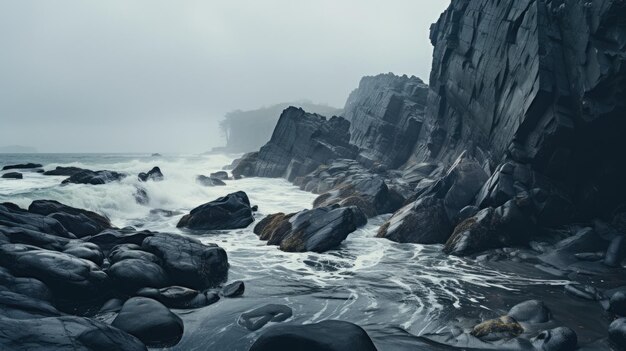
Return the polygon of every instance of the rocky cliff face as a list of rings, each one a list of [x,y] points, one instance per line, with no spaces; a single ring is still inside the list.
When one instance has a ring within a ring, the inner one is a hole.
[[[626,185],[621,179],[624,169],[622,150],[626,149],[625,131],[626,69],[626,2],[619,0],[582,1],[578,0],[531,0],[509,1],[477,0],[454,0],[449,8],[431,28],[431,40],[435,48],[426,119],[410,163],[431,160],[451,162],[463,151],[467,150],[494,169],[504,158],[529,165],[533,170],[564,187],[576,205],[576,213],[583,218],[609,213],[625,198]]]
[[[235,177],[248,176],[273,177],[285,177],[290,181],[313,171],[323,164],[330,160],[340,158],[355,158],[357,150],[355,146],[349,144],[350,137],[349,132],[350,123],[342,117],[333,117],[329,119],[323,116],[306,112],[300,108],[290,107],[283,111],[280,117],[270,141],[261,148],[258,153],[253,153],[246,155],[232,172]]]
[[[346,103],[343,116],[351,122],[351,142],[360,148],[359,162],[369,165],[380,163],[391,168],[399,167],[407,160],[415,145],[422,126],[428,93],[428,87],[417,77],[398,76],[390,73],[374,76],[363,77],[358,88],[351,93]]]

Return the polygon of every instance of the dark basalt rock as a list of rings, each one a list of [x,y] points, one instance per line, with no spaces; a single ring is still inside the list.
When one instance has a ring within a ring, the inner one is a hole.
[[[452,225],[448,218],[443,200],[428,196],[420,199],[412,203],[407,205],[398,211],[387,221],[381,226],[376,237],[384,238],[401,243],[414,243],[427,244],[444,243],[450,235],[452,230]]]
[[[42,249],[32,246],[17,244],[5,244],[0,247],[0,263],[16,275],[35,278],[40,280],[48,286],[57,300],[81,301],[98,299],[102,294],[106,293],[109,283],[109,277],[95,263],[64,253]]]
[[[243,281],[236,281],[223,287],[221,291],[221,295],[228,298],[237,297],[243,295],[243,294],[245,290],[245,285]]]
[[[251,331],[255,331],[261,328],[270,322],[282,322],[290,318],[293,313],[291,308],[285,305],[269,304],[259,308],[243,313],[238,320],[238,324],[242,325],[247,329]]]
[[[256,176],[265,177],[284,177],[291,181],[297,177],[306,175],[330,160],[342,158],[354,158],[358,149],[349,143],[349,132],[350,122],[340,117],[333,117],[329,119],[319,115],[307,113],[300,108],[290,107],[283,111],[277,124],[271,139],[258,153],[247,154],[233,170],[232,173],[235,178]]]
[[[609,302],[609,311],[619,316],[626,316],[626,292],[622,291],[617,291],[610,297]]]
[[[146,260],[130,258],[114,263],[106,272],[118,288],[127,293],[132,294],[145,287],[160,288],[164,287],[168,285],[168,277],[165,271],[157,264]]]
[[[295,214],[285,215],[281,213],[269,216],[254,228],[254,232],[263,240],[268,240],[269,245],[279,245],[281,250],[289,252],[304,252],[308,251],[319,252],[324,252],[338,247],[345,238],[359,227],[366,224],[367,220],[365,215],[356,207],[323,207],[310,210],[304,210]]]
[[[534,338],[532,340],[533,345],[537,350],[548,351],[568,351],[577,349],[578,339],[576,334],[572,329],[565,327],[558,327],[553,329],[544,331]]]
[[[85,259],[95,263],[97,265],[102,265],[104,258],[103,254],[99,247],[95,244],[87,242],[73,241],[68,243],[63,250],[63,252],[79,258]]]
[[[48,287],[44,283],[39,280],[32,278],[16,277],[11,274],[6,268],[0,267],[0,290],[4,289],[21,295],[25,295],[38,300],[47,301],[51,301],[52,295]]]
[[[350,131],[350,142],[361,149],[359,160],[369,166],[380,163],[388,167],[394,168],[404,164],[410,155],[415,145],[423,123],[425,106],[428,94],[428,86],[416,77],[399,76],[390,73],[374,76],[362,77],[359,87],[351,93],[347,100],[344,110],[343,117],[351,122]]]
[[[108,259],[111,264],[114,264],[120,261],[128,259],[138,259],[159,264],[161,262],[159,258],[153,254],[142,250],[140,246],[135,244],[122,244],[116,246],[112,248],[108,255]]]
[[[18,207],[17,205],[9,203],[2,203],[0,206],[0,225],[11,227],[19,227],[21,228],[53,235],[65,238],[76,238],[73,234],[69,233],[65,227],[58,221],[56,219],[29,212]]]
[[[483,251],[488,249],[525,244],[529,241],[533,230],[532,222],[519,207],[515,201],[511,200],[496,209],[489,207],[482,210],[474,216],[467,219],[456,226],[452,234],[444,246],[444,252],[455,255],[467,255]]]
[[[15,319],[27,319],[49,317],[60,316],[62,314],[48,302],[10,291],[3,290],[1,285],[0,288],[0,316]]]
[[[0,225],[0,234],[4,235],[7,243],[31,245],[46,249],[58,251],[64,250],[71,241],[71,239],[66,238],[20,227],[7,227],[3,225]]]
[[[44,167],[40,164],[32,163],[27,163],[25,164],[19,164],[11,165],[7,165],[2,168],[3,171],[7,170],[16,169],[31,169]]]
[[[518,322],[537,323],[543,323],[548,322],[551,318],[551,312],[545,305],[542,301],[536,300],[529,300],[513,306],[507,314],[507,315],[513,318]]]
[[[152,253],[158,257],[162,262],[162,266],[168,274],[171,283],[190,288],[201,290],[208,288],[213,287],[226,280],[229,268],[226,251],[214,244],[208,245],[203,244],[197,240],[184,236],[161,233],[157,233],[152,236],[148,237],[143,241],[142,249]]]
[[[87,239],[88,242],[94,243],[99,246],[104,253],[108,255],[110,250],[114,248],[115,246],[125,244],[132,244],[141,246],[144,240],[145,239],[154,235],[154,233],[149,231],[139,231],[129,228],[125,229],[108,229],[94,236]]]
[[[78,167],[71,167],[73,166],[67,167],[58,166],[53,170],[46,171],[42,174],[44,175],[55,176],[72,176],[77,173],[84,171],[86,170]]]
[[[318,323],[302,325],[277,325],[270,328],[257,339],[250,349],[250,351],[298,350],[304,351],[343,351],[347,350],[376,351],[376,347],[366,332],[360,327],[354,324],[343,321],[329,320]]]
[[[30,349],[35,350],[74,350],[79,351],[102,350],[137,351],[143,351],[147,350],[144,344],[134,337],[116,328],[101,322],[81,317],[66,316],[19,320],[4,317],[0,315],[0,348],[8,350]]]
[[[178,286],[171,286],[159,289],[151,288],[144,288],[138,291],[136,295],[153,299],[160,302],[169,308],[184,309],[190,309],[204,307],[217,302],[220,298],[218,294],[209,291],[203,292],[205,293],[196,290]]]
[[[3,174],[1,178],[8,179],[23,179],[23,175],[21,173],[17,172],[10,172]]]
[[[125,302],[121,310],[118,315],[113,321],[111,325],[136,337],[147,345],[157,347],[170,346],[176,344],[181,339],[184,329],[182,320],[175,314],[162,304],[155,300],[149,298],[139,297],[133,297]]]
[[[227,172],[225,171],[218,171],[210,174],[210,178],[212,178],[222,180],[229,180],[229,176]]]
[[[112,171],[103,170],[99,171],[84,170],[74,174],[68,178],[62,181],[62,184],[67,184],[71,183],[78,184],[82,184],[99,185],[123,179],[126,175],[125,174]]]
[[[196,177],[196,181],[200,184],[204,185],[205,186],[225,186],[226,184],[220,179],[212,177],[208,177],[203,175],[199,175]]]
[[[431,28],[431,41],[434,47],[429,96],[424,123],[410,162],[436,161],[451,162],[464,150],[469,150],[473,155],[486,154],[492,167],[505,159],[525,164],[533,171],[562,186],[574,210],[567,212],[563,206],[549,200],[544,218],[554,222],[548,225],[563,224],[561,214],[571,214],[580,219],[589,219],[609,213],[626,198],[622,149],[626,149],[626,121],[623,117],[626,99],[626,91],[622,88],[626,73],[625,36],[620,19],[626,17],[626,9],[619,0],[585,1],[548,1],[526,0],[519,1],[455,0]],[[488,196],[499,201],[483,205],[497,207],[511,199]],[[511,190],[509,180],[503,178],[500,193]],[[553,216],[548,210],[558,211]],[[549,199],[554,194],[547,191]],[[557,195],[553,201],[561,201]]]
[[[244,228],[254,221],[249,200],[245,192],[239,191],[220,198],[195,208],[187,215],[183,216],[176,226],[180,228],[182,227],[195,230],[216,230]]]
[[[34,200],[28,208],[29,212],[47,216],[55,219],[63,225],[67,230],[71,232],[79,238],[96,235],[106,229],[111,228],[111,224],[108,218],[91,211],[76,208],[68,206],[53,200]]]
[[[608,333],[610,342],[614,346],[619,350],[626,350],[626,318],[619,318],[612,322],[609,327]]]
[[[141,181],[145,182],[149,180],[156,181],[161,181],[165,178],[161,171],[159,167],[153,167],[150,171],[146,172],[142,172],[138,174],[138,179]]]

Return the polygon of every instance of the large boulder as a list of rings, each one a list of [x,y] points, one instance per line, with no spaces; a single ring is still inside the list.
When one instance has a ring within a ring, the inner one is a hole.
[[[5,171],[5,170],[18,169],[30,169],[41,168],[42,166],[41,164],[31,163],[27,163],[23,164],[16,164],[3,166],[2,170]]]
[[[348,350],[371,351],[376,351],[377,349],[369,336],[362,328],[349,322],[333,320],[329,320],[313,324],[297,325],[276,325],[271,327],[258,338],[249,350],[252,351],[265,351],[288,350],[313,351],[343,351]]]
[[[145,287],[160,288],[164,287],[168,285],[168,277],[165,271],[156,263],[146,260],[130,258],[122,260],[112,265],[106,272],[119,289],[132,295],[140,289]]]
[[[426,244],[445,243],[450,236],[453,228],[447,214],[445,204],[443,200],[430,196],[418,199],[414,202],[407,205],[398,211],[380,227],[377,236],[383,238],[402,243],[415,243]]]
[[[232,171],[234,178],[257,176],[264,177],[284,177],[291,181],[297,177],[306,175],[330,160],[341,158],[354,158],[358,149],[349,143],[349,132],[350,122],[340,117],[333,117],[329,119],[319,115],[308,113],[299,108],[289,107],[282,112],[271,139],[259,152],[246,155]]]
[[[9,227],[17,227],[40,232],[66,238],[76,238],[73,234],[69,233],[65,227],[61,223],[55,219],[38,214],[32,213],[20,208],[16,205],[11,203],[2,203],[0,206],[0,224]]]
[[[119,245],[126,244],[132,244],[141,246],[144,240],[145,239],[154,235],[154,233],[146,230],[138,231],[133,228],[125,228],[121,229],[107,229],[92,237],[84,239],[99,246],[105,254],[109,254],[110,250]]]
[[[42,249],[33,246],[17,244],[5,244],[0,246],[0,264],[8,268],[15,276],[30,277],[35,278],[45,283],[50,289],[57,300],[70,301],[74,300],[83,301],[96,300],[106,293],[109,286],[109,277],[93,262],[60,252]]]
[[[116,318],[112,321],[111,325],[136,337],[149,346],[158,346],[160,347],[174,345],[181,339],[184,329],[183,322],[179,317],[162,304],[155,300],[143,297],[133,297],[125,302]]]
[[[22,173],[16,172],[9,172],[2,175],[1,178],[8,179],[23,179],[23,177]]]
[[[170,279],[170,283],[190,288],[201,290],[213,287],[226,280],[229,266],[226,251],[214,244],[206,245],[195,239],[179,235],[161,233],[157,233],[143,240],[142,249],[154,254],[162,261],[162,265]]]
[[[70,166],[68,167],[58,166],[53,170],[49,170],[44,172],[43,175],[58,176],[68,176],[68,177],[85,170],[85,169],[77,167]]]
[[[101,322],[86,318],[73,316],[65,316],[18,320],[0,316],[0,349],[11,350],[68,350],[83,351],[106,350],[133,351],[147,351],[145,345],[136,338],[121,330]]]
[[[245,192],[239,191],[217,199],[195,208],[187,215],[183,216],[176,226],[195,230],[216,230],[244,228],[254,221],[249,200]]]
[[[375,76],[368,76],[361,79],[359,87],[350,94],[345,105],[343,117],[351,122],[350,131],[350,142],[361,149],[358,159],[369,167],[377,163],[393,168],[400,166],[408,159],[415,145],[422,126],[429,88],[417,77],[398,76],[390,73]]]
[[[68,178],[62,181],[62,184],[67,184],[71,183],[80,184],[84,184],[99,185],[123,179],[126,175],[118,172],[105,170],[97,171],[86,170],[82,170],[82,171],[75,173]]]
[[[25,295],[38,300],[47,301],[51,301],[52,295],[48,287],[44,283],[39,280],[34,278],[16,277],[11,274],[6,268],[0,267],[0,290],[4,289],[21,295]]]
[[[109,219],[101,215],[94,212],[65,205],[57,201],[51,200],[34,200],[28,208],[29,212],[47,216],[55,219],[61,223],[66,229],[78,237],[92,236],[97,234],[106,229],[111,228],[111,224]]]
[[[323,207],[306,210],[290,215],[278,214],[272,215],[262,221],[254,228],[254,232],[263,240],[269,240],[268,244],[279,245],[281,250],[289,252],[304,252],[308,251],[319,252],[324,252],[331,249],[337,248],[348,235],[367,222],[365,215],[356,207]]]

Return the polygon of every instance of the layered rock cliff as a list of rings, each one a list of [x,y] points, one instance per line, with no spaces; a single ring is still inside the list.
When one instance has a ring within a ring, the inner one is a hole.
[[[376,163],[380,163],[390,168],[395,168],[405,163],[414,148],[423,123],[429,87],[416,77],[399,76],[389,73],[373,76],[363,77],[358,88],[350,94],[345,105],[343,116],[351,122],[350,130],[352,143],[360,148],[359,161],[370,166]]]
[[[546,1],[542,0],[501,1],[483,0],[455,0],[431,28],[431,40],[434,46],[434,54],[426,119],[410,162],[430,160],[450,162],[466,149],[494,169],[504,158],[530,166],[532,170],[563,187],[576,206],[576,217],[585,218],[609,213],[625,198],[626,184],[620,179],[623,172],[622,151],[626,149],[626,139],[622,137],[626,131],[625,105],[626,97],[626,30],[625,26],[626,4],[620,0],[581,1],[577,0]]]

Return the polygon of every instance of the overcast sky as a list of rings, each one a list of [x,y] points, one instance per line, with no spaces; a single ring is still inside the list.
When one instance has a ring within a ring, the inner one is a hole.
[[[75,0],[0,0],[0,146],[16,144],[35,147],[41,152],[201,152],[222,144],[217,124],[225,112],[236,109],[250,109],[281,102],[305,99],[342,108],[350,91],[357,87],[361,76],[389,72],[418,76],[427,82],[431,62],[432,48],[428,39],[429,27],[448,4],[449,0],[245,0],[204,1],[118,0],[97,1]]]

